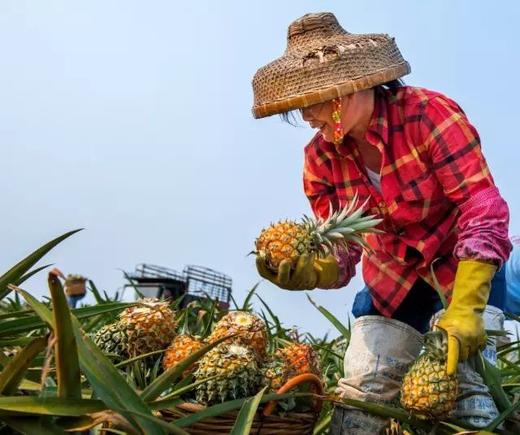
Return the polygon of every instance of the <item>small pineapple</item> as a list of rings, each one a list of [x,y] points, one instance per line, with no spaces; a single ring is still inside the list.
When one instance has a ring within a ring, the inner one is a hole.
[[[128,351],[128,338],[124,326],[119,322],[115,322],[104,326],[95,333],[93,340],[103,353],[116,356],[116,359],[122,360],[127,358],[129,356]]]
[[[212,333],[207,339],[211,343],[223,337],[230,335],[237,334],[237,335],[224,343],[231,342],[244,345],[253,349],[256,353],[259,359],[263,360],[266,354],[267,342],[267,334],[265,322],[258,315],[245,311],[233,311],[228,313],[218,321]]]
[[[176,365],[180,362],[188,357],[195,352],[201,349],[205,345],[202,341],[195,337],[186,334],[182,334],[175,337],[165,353],[162,362],[164,371]],[[186,376],[196,368],[197,363],[194,363],[184,371],[183,375]]]
[[[138,301],[138,305],[127,308],[120,315],[120,322],[126,333],[128,338],[128,350],[130,357],[164,349],[170,344],[176,334],[175,329],[177,324],[174,311],[170,309],[168,302],[155,299],[144,299]]]
[[[401,390],[401,403],[403,407],[413,413],[418,414],[434,419],[443,418],[454,408],[458,392],[458,383],[456,375],[448,376],[446,362],[447,347],[445,335],[441,330],[425,334],[425,347],[424,351],[413,364],[403,379]]]
[[[266,361],[260,370],[260,384],[263,386],[268,386],[268,390],[276,392],[280,388],[287,382],[289,375],[289,368],[284,358],[273,356]]]
[[[298,257],[304,254],[315,253],[321,256],[325,256],[334,251],[334,247],[338,245],[346,246],[347,242],[352,242],[365,245],[361,234],[378,231],[374,227],[380,223],[382,219],[375,219],[373,215],[362,216],[363,210],[366,203],[356,209],[357,203],[357,195],[349,205],[340,211],[331,213],[328,219],[324,220],[304,217],[301,223],[289,220],[281,221],[262,230],[256,241],[256,254],[265,259],[267,266],[276,273],[281,262],[285,260],[290,260],[295,268]]]
[[[314,349],[310,345],[303,343],[292,343],[284,347],[279,349],[274,353],[277,357],[282,359],[287,363],[289,377],[293,377],[305,373],[311,373],[321,377],[319,356]]]
[[[208,405],[233,399],[243,398],[256,393],[258,382],[258,369],[257,360],[254,351],[242,345],[221,343],[211,350],[200,359],[198,367],[194,374],[196,381],[207,379],[214,376],[219,376],[201,384],[196,387],[196,400],[202,404]]]

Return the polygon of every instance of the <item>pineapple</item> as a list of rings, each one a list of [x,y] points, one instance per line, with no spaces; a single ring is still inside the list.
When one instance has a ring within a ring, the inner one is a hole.
[[[205,345],[202,341],[195,337],[186,334],[182,334],[175,337],[165,353],[162,362],[164,371],[176,365],[180,362],[188,357],[193,353],[201,349]],[[183,375],[186,376],[196,368],[196,363],[194,363],[184,371]]]
[[[196,387],[196,400],[202,404],[208,405],[228,400],[246,397],[256,393],[258,384],[258,369],[257,360],[254,351],[242,345],[221,343],[211,350],[200,359],[198,367],[194,374],[196,382],[215,376],[219,376],[218,377],[202,383]]]
[[[269,391],[276,391],[280,388],[287,382],[289,374],[289,368],[285,360],[285,359],[274,356],[267,360],[261,368],[260,372],[261,378],[260,382],[262,386],[268,386]]]
[[[401,390],[401,403],[403,407],[413,413],[436,419],[443,418],[454,408],[458,392],[458,383],[456,375],[447,376],[446,357],[447,348],[445,334],[439,330],[425,335],[425,347],[424,351],[413,364],[403,379]]]
[[[93,338],[96,345],[106,354],[114,355],[120,360],[128,358],[128,338],[124,326],[119,322],[114,322],[114,323],[106,325],[97,331]]]
[[[350,204],[340,211],[332,212],[327,220],[304,217],[301,223],[290,220],[281,221],[262,230],[255,244],[257,250],[253,252],[266,260],[266,265],[276,273],[280,264],[284,260],[290,260],[294,268],[300,255],[314,253],[323,257],[334,251],[336,246],[347,246],[348,241],[367,246],[362,238],[362,233],[379,232],[374,227],[380,223],[382,219],[374,219],[374,215],[362,216],[363,210],[366,203],[356,209],[357,201],[357,195]]]
[[[175,336],[176,321],[174,311],[170,309],[168,302],[155,299],[144,299],[138,301],[138,305],[127,308],[120,315],[120,322],[126,333],[128,338],[128,352],[131,357],[163,349],[169,345]]]
[[[321,377],[319,356],[310,345],[302,343],[292,343],[287,346],[276,351],[275,355],[285,361],[288,368],[288,374],[290,378],[305,373],[311,373]]]
[[[227,341],[247,346],[253,349],[258,356],[259,360],[263,360],[266,354],[267,342],[267,335],[266,326],[263,320],[255,314],[244,311],[234,311],[227,313],[216,325],[212,333],[207,339],[211,343],[225,336],[236,334],[238,335]]]

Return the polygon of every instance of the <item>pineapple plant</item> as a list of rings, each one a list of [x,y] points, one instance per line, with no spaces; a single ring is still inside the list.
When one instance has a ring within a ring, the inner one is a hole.
[[[363,210],[366,203],[357,208],[357,195],[351,203],[340,211],[332,212],[332,208],[328,219],[312,218],[305,216],[300,223],[292,220],[284,220],[271,225],[267,228],[262,230],[255,243],[256,249],[254,253],[264,259],[268,268],[276,272],[282,261],[290,261],[294,268],[300,255],[313,253],[319,256],[324,257],[333,252],[337,246],[347,247],[347,242],[353,242],[366,246],[362,237],[363,233],[378,232],[375,228],[381,221],[381,219],[375,219],[374,215],[363,216]]]
[[[286,346],[278,349],[275,353],[276,357],[277,357],[284,361],[287,367],[288,376],[291,377],[306,373],[311,373],[321,377],[319,357],[313,348],[309,344],[301,343],[291,343]]]
[[[166,370],[176,365],[196,351],[202,348],[204,344],[199,338],[186,334],[182,334],[175,337],[170,345],[165,352],[162,362],[163,369]],[[196,368],[196,363],[184,370],[184,376],[186,376]]]
[[[119,360],[126,359],[128,356],[128,337],[125,329],[121,322],[115,322],[104,326],[95,333],[93,340],[103,353],[114,356]]]
[[[208,405],[229,400],[246,397],[256,393],[258,385],[258,368],[257,359],[254,351],[240,344],[231,344],[221,343],[211,350],[200,359],[197,370],[194,372],[195,380],[198,381],[218,376],[201,384],[196,387],[196,401],[202,404]]]
[[[120,314],[120,323],[126,334],[128,339],[127,344],[128,353],[131,357],[163,349],[167,347],[171,342],[176,334],[175,330],[177,325],[175,313],[169,306],[168,301],[161,301],[157,299],[143,299],[138,301],[138,305],[127,308]]]
[[[208,340],[211,343],[225,336],[238,334],[228,341],[244,345],[254,350],[259,360],[265,359],[267,344],[267,335],[266,326],[263,320],[255,314],[244,311],[232,311],[223,316],[217,323]]]
[[[403,379],[401,390],[401,405],[410,412],[434,419],[444,418],[454,408],[458,392],[458,383],[456,375],[448,376],[446,363],[447,347],[445,334],[439,330],[425,334],[425,347],[424,351],[413,364]]]

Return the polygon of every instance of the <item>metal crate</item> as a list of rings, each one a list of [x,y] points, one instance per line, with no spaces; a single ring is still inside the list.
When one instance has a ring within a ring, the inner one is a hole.
[[[126,273],[127,277],[131,280],[132,284],[128,284],[124,287],[135,287],[144,297],[173,298],[177,298],[184,295],[182,305],[186,305],[194,299],[206,298],[219,301],[221,307],[227,309],[231,298],[232,286],[232,280],[229,276],[206,267],[191,265],[186,265],[181,274],[175,270],[160,266],[145,263],[137,265],[134,273]]]

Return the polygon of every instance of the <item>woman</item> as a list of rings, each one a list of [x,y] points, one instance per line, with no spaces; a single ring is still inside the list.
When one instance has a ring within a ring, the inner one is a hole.
[[[331,13],[307,14],[291,24],[288,31],[288,45],[284,55],[258,70],[253,80],[254,101],[253,114],[257,118],[299,110],[304,120],[319,131],[305,148],[304,188],[316,216],[327,218],[330,203],[336,209],[346,205],[357,193],[362,201],[368,199],[368,211],[383,218],[382,233],[367,236],[372,253],[363,256],[362,267],[366,290],[358,295],[354,309],[357,319],[352,330],[352,340],[345,356],[345,378],[338,384],[342,397],[391,402],[397,398],[400,379],[421,348],[421,334],[427,330],[431,317],[440,307],[432,271],[451,304],[436,323],[448,336],[448,371],[455,374],[458,362],[464,362],[486,343],[483,316],[489,297],[494,273],[508,257],[511,247],[508,237],[508,207],[498,192],[481,151],[478,134],[458,105],[444,95],[421,88],[402,86],[399,79],[410,72],[410,67],[402,57],[393,38],[382,34],[350,34],[343,29]],[[309,283],[319,283],[320,288],[340,288],[349,283],[361,253],[353,246],[348,252],[340,251],[324,259],[304,258],[289,275],[286,264],[281,264],[279,274],[272,274],[259,258],[256,264],[260,274],[282,288],[297,290],[309,288]],[[346,407],[336,407],[332,433],[376,433],[384,424],[383,420]],[[478,382],[472,382],[474,399],[460,404],[458,417],[483,426],[497,413],[488,391]],[[490,315],[500,321],[501,312],[490,307]]]

